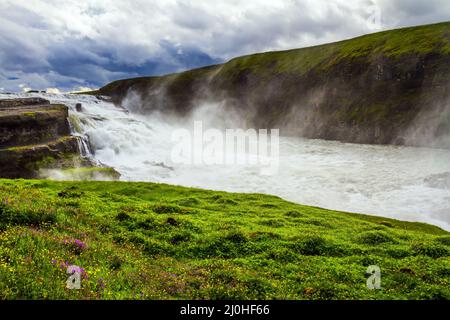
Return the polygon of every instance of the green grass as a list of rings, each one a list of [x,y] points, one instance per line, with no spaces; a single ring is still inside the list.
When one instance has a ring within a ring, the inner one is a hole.
[[[22,146],[10,147],[3,150],[14,152],[26,152],[40,146],[46,146],[48,143],[47,144],[43,143],[36,143],[38,144],[34,144]],[[75,138],[72,136],[62,136],[64,137],[60,137],[51,142],[51,144],[65,143]]]
[[[279,299],[450,299],[450,234],[432,225],[404,222],[385,218],[332,211],[290,203],[273,196],[254,194],[235,194],[148,183],[104,182],[56,182],[41,180],[0,180],[0,299]],[[69,290],[65,288],[67,278],[66,267],[70,263],[85,269],[80,290]],[[366,270],[369,265],[380,265],[382,277],[380,290],[366,289]]]
[[[112,168],[106,167],[76,167],[78,168],[59,169],[55,169],[56,173],[57,171],[62,178],[58,180],[74,180],[78,181],[93,180],[117,180],[120,178],[120,174]],[[53,170],[50,170],[46,173],[51,176]]]
[[[446,54],[450,54],[450,22],[392,30],[367,35],[348,40],[317,46],[292,50],[261,53],[236,58],[223,65],[219,74],[239,73],[243,70],[250,70],[254,73],[270,76],[279,73],[288,73],[303,74],[313,69],[320,70],[325,70],[342,61],[362,57],[373,57],[382,56],[391,58],[417,54],[424,55],[432,52]]]

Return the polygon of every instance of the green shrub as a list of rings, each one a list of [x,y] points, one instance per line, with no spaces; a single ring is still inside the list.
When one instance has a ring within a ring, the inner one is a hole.
[[[282,221],[275,219],[265,219],[258,223],[261,225],[267,226],[275,228],[279,228],[284,226],[284,223]]]
[[[149,255],[152,256],[160,255],[167,256],[171,256],[173,253],[171,249],[167,246],[166,246],[159,242],[152,239],[147,239],[144,243],[144,252]]]
[[[146,218],[143,220],[137,221],[136,226],[137,228],[145,230],[151,230],[156,229],[158,225],[157,224],[153,218]]]
[[[365,232],[358,237],[358,242],[368,245],[377,245],[385,243],[396,243],[395,239],[394,238],[383,231],[368,231],[370,232]]]
[[[420,296],[417,298],[424,300],[450,300],[450,291],[441,287],[435,286],[430,286],[432,287],[421,288],[420,292]]]
[[[331,225],[324,220],[318,219],[298,219],[297,222],[308,225],[312,225],[322,227],[329,228],[333,227]]]
[[[413,273],[406,272],[405,273],[403,269],[403,272],[394,273],[390,278],[389,276],[389,282],[385,285],[388,285],[388,287],[392,287],[401,288],[405,291],[410,291],[417,287],[419,285],[419,281],[420,279],[412,274]]]
[[[177,213],[181,213],[182,211],[182,210],[179,206],[175,205],[165,204],[158,204],[154,206],[153,206],[152,210],[156,213],[160,214]]]
[[[9,205],[0,202],[0,228],[4,228],[9,225],[18,225],[39,226],[47,224],[52,224],[56,222],[57,218],[56,214],[53,210],[49,211],[46,211],[39,209],[28,208],[24,209],[16,209]]]
[[[238,202],[234,200],[225,198],[223,199],[221,199],[215,202],[228,205],[238,205]]]
[[[390,228],[394,228],[394,225],[390,222],[386,221],[383,221],[379,222],[379,224]]]
[[[305,215],[297,211],[293,210],[294,211],[290,211],[284,214],[286,215],[286,216],[294,218],[299,218],[304,216]]]
[[[209,296],[208,298],[212,300],[243,300],[247,298],[248,298],[240,287],[230,287],[229,285],[225,285],[215,284],[209,291]]]
[[[110,265],[110,269],[115,270],[119,270],[121,268],[124,261],[119,257],[120,256],[115,255],[111,258]]]
[[[59,197],[64,198],[81,198],[84,194],[84,192],[75,191],[77,190],[76,187],[70,187],[59,192],[58,195]]]
[[[428,256],[432,258],[438,258],[442,257],[450,255],[449,254],[449,250],[445,247],[441,245],[438,245],[430,243],[417,243],[412,246],[412,250],[413,250],[415,254]]]
[[[181,232],[183,233],[178,233],[174,235],[170,238],[170,242],[175,245],[177,245],[180,243],[189,241],[191,238],[191,234],[187,232]]]
[[[338,295],[339,290],[332,284],[328,282],[324,281],[320,281],[322,282],[316,283],[310,287],[305,287],[303,291],[303,295],[306,299],[323,300],[330,300],[335,299]]]
[[[145,237],[139,234],[132,234],[129,238],[129,242],[133,243],[141,247],[145,253],[151,256],[162,255],[170,255],[172,254],[172,250],[170,248],[159,241],[151,238]]]
[[[248,240],[248,238],[243,232],[239,231],[235,231],[231,232],[224,237],[222,238],[226,241],[229,241],[233,243],[246,243]]]
[[[278,206],[274,204],[270,203],[264,203],[266,204],[262,204],[259,206],[263,208],[267,208],[271,209],[274,208],[278,208]]]
[[[236,274],[231,270],[223,269],[217,269],[210,273],[212,274],[211,275],[210,280],[213,282],[225,284],[230,284],[233,282],[237,282]]]
[[[177,201],[178,204],[182,206],[191,207],[197,206],[201,204],[201,201],[196,198],[192,197],[184,199],[182,199]]]
[[[179,223],[175,218],[171,217],[169,217],[168,219],[167,217],[166,223],[170,225],[171,226],[178,226],[179,224]]]
[[[248,239],[243,233],[238,231],[234,231],[229,233],[226,235],[214,238],[199,246],[192,248],[192,253],[200,257],[206,258],[207,257],[221,257],[225,258],[242,257],[246,256],[250,254],[257,254],[258,252],[257,248],[255,248]]]
[[[238,202],[232,199],[226,198],[220,195],[215,195],[211,197],[212,200],[217,203],[229,205],[238,205]]]
[[[342,256],[346,252],[338,245],[319,236],[307,236],[302,240],[298,241],[298,242],[291,246],[295,251],[303,255],[320,256]]]
[[[113,242],[117,244],[123,244],[127,242],[127,237],[123,234],[117,234],[113,235]]]
[[[286,248],[276,248],[278,249],[273,249],[268,252],[267,257],[269,259],[284,263],[288,263],[296,261],[299,258],[297,254],[291,250]]]
[[[273,289],[271,285],[266,279],[252,278],[242,282],[242,284],[244,287],[248,297],[252,299],[256,299],[261,300],[267,299],[268,295],[273,291]]]
[[[263,232],[260,231],[249,234],[249,236],[250,238],[255,241],[268,241],[280,239],[283,238],[279,234],[271,232]]]
[[[412,255],[413,254],[412,250],[406,249],[408,248],[398,247],[390,247],[392,248],[388,248],[386,251],[389,256],[393,258],[397,258],[399,259],[407,257]]]
[[[120,212],[116,215],[116,219],[119,221],[123,221],[122,222],[124,221],[131,220],[131,216],[125,212]]]
[[[439,237],[435,239],[435,241],[441,244],[448,246],[450,246],[450,236],[441,236],[443,237]]]

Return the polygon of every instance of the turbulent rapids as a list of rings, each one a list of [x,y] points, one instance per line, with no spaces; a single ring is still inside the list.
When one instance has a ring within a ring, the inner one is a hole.
[[[190,123],[155,114],[147,116],[138,115],[92,96],[61,94],[32,94],[49,100],[66,104],[70,109],[70,117],[73,134],[81,137],[85,155],[114,168],[122,175],[122,180],[159,182],[218,190],[273,194],[294,202],[338,210],[387,216],[404,220],[428,222],[450,231],[450,150],[413,148],[409,147],[350,144],[337,142],[280,137],[280,156],[278,173],[271,175],[263,175],[258,167],[249,165],[237,166],[215,165],[180,165],[171,161],[172,142],[171,135],[174,129],[183,127],[190,128]],[[205,112],[197,112],[192,120],[199,120],[214,113],[214,105]],[[26,97],[30,94],[3,95],[0,98]],[[81,111],[76,110],[76,103],[82,103]]]

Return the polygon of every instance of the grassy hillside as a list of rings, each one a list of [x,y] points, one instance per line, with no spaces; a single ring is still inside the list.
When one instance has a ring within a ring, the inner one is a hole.
[[[0,299],[34,298],[63,299],[159,299],[163,298],[226,299],[450,299],[450,234],[436,227],[419,223],[410,223],[384,218],[338,212],[289,203],[277,197],[257,194],[235,194],[148,183],[102,182],[58,182],[31,180],[0,180]],[[67,264],[82,267],[82,290],[65,290]],[[369,265],[377,265],[381,267],[382,290],[366,289],[366,270]]]
[[[119,80],[108,84],[95,93],[107,95],[114,95],[120,92],[125,88],[146,82],[153,84],[172,80],[178,82],[189,81],[193,78],[200,78],[214,76],[232,79],[235,75],[245,70],[271,77],[279,73],[305,74],[315,68],[319,70],[325,70],[337,64],[341,61],[358,57],[364,57],[381,55],[391,57],[415,54],[450,54],[450,22],[399,29],[366,35],[352,39],[329,44],[291,50],[261,53],[235,58],[222,65],[196,69],[161,77],[147,77]]]
[[[450,148],[445,137],[450,135],[450,46],[450,22],[406,28],[371,34],[349,40],[312,47],[285,51],[260,53],[236,58],[222,65],[212,66],[160,77],[148,77],[120,80],[108,84],[94,93],[111,96],[118,104],[130,93],[137,93],[141,98],[140,105],[132,107],[140,112],[148,113],[156,109],[168,112],[174,111],[182,115],[188,113],[202,101],[226,101],[226,106],[238,111],[249,127],[266,128],[281,128],[281,134],[362,143],[397,144],[428,146],[435,144],[440,147]]]

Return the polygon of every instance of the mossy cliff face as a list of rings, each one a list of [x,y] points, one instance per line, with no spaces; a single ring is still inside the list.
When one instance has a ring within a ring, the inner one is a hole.
[[[0,100],[0,149],[6,147],[31,144],[40,143],[54,140],[57,137],[65,136],[70,134],[70,130],[67,118],[68,116],[68,106],[51,104],[47,100],[36,98],[22,99]]]
[[[63,163],[71,162],[78,154],[78,142],[76,137],[70,136],[65,136],[54,141],[44,144],[15,147],[0,150],[0,177],[7,178],[35,178],[39,177],[39,169],[46,168],[61,167]]]
[[[103,180],[119,180],[120,174],[111,168],[106,168],[85,157],[80,153],[79,142],[77,137],[70,135],[70,128],[68,120],[68,107],[64,105],[52,104],[47,100],[39,98],[0,99],[0,178],[49,178],[71,180],[84,180],[88,179]]]
[[[37,98],[27,98],[23,99],[0,100],[0,177],[7,178],[33,178],[38,177],[40,168],[60,166],[79,154],[77,137],[70,136],[70,130],[68,120],[68,107],[63,105],[54,105],[43,99]]]
[[[150,77],[116,81],[100,89],[97,94],[108,95],[119,104],[133,93],[140,96],[140,112],[147,113],[157,109],[187,115],[201,101],[219,102],[226,101],[225,106],[239,113],[249,127],[270,128],[281,128],[281,134],[362,143],[399,144],[423,146],[450,147],[450,29],[449,22],[437,24],[382,32],[340,42],[308,48],[279,52],[257,54],[234,59],[222,65],[213,66],[162,77]]]

